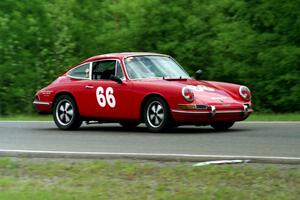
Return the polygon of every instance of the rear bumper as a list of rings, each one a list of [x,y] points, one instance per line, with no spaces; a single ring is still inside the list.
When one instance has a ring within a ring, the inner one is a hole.
[[[52,104],[50,102],[40,101],[37,100],[33,101],[34,106],[35,105],[40,105],[49,106]]]
[[[44,101],[35,100],[34,99],[33,104],[36,108],[39,111],[45,113],[51,113],[52,102],[48,102]]]
[[[239,109],[229,110],[231,109],[223,110],[217,110],[215,106],[210,106],[208,110],[189,110],[173,109],[172,111],[172,115],[175,121],[179,122],[188,123],[202,123],[200,122],[207,123],[221,121],[241,121],[247,118],[253,111],[253,109],[248,107],[249,106],[245,105],[244,104],[243,109]]]

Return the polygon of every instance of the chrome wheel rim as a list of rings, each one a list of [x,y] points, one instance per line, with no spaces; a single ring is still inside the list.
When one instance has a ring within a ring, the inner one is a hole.
[[[147,120],[150,125],[155,128],[160,127],[163,122],[165,117],[164,114],[164,109],[162,105],[159,101],[154,101],[150,103],[147,109]]]
[[[56,108],[56,117],[59,123],[66,126],[67,125],[71,122],[74,116],[74,110],[72,105],[71,102],[65,99],[59,102]]]

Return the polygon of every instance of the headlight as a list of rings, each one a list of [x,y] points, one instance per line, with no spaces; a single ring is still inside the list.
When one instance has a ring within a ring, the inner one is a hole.
[[[247,88],[249,87],[244,86],[240,86],[239,91],[239,93],[242,98],[246,100],[250,100],[251,96],[251,93],[249,89]]]
[[[184,87],[183,89],[182,87],[182,95],[186,101],[190,102],[194,101],[194,93],[192,89],[188,87]]]

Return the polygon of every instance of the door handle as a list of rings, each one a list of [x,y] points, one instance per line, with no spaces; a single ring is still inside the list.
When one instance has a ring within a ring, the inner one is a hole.
[[[88,89],[93,89],[95,87],[91,85],[86,85],[85,88]]]

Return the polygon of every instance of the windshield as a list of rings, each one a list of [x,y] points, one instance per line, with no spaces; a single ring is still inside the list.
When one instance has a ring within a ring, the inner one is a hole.
[[[163,77],[166,78],[190,78],[188,74],[172,59],[166,56],[161,56],[151,55],[149,56],[137,56],[129,57],[125,59],[125,64],[126,70],[130,79],[147,78]]]

